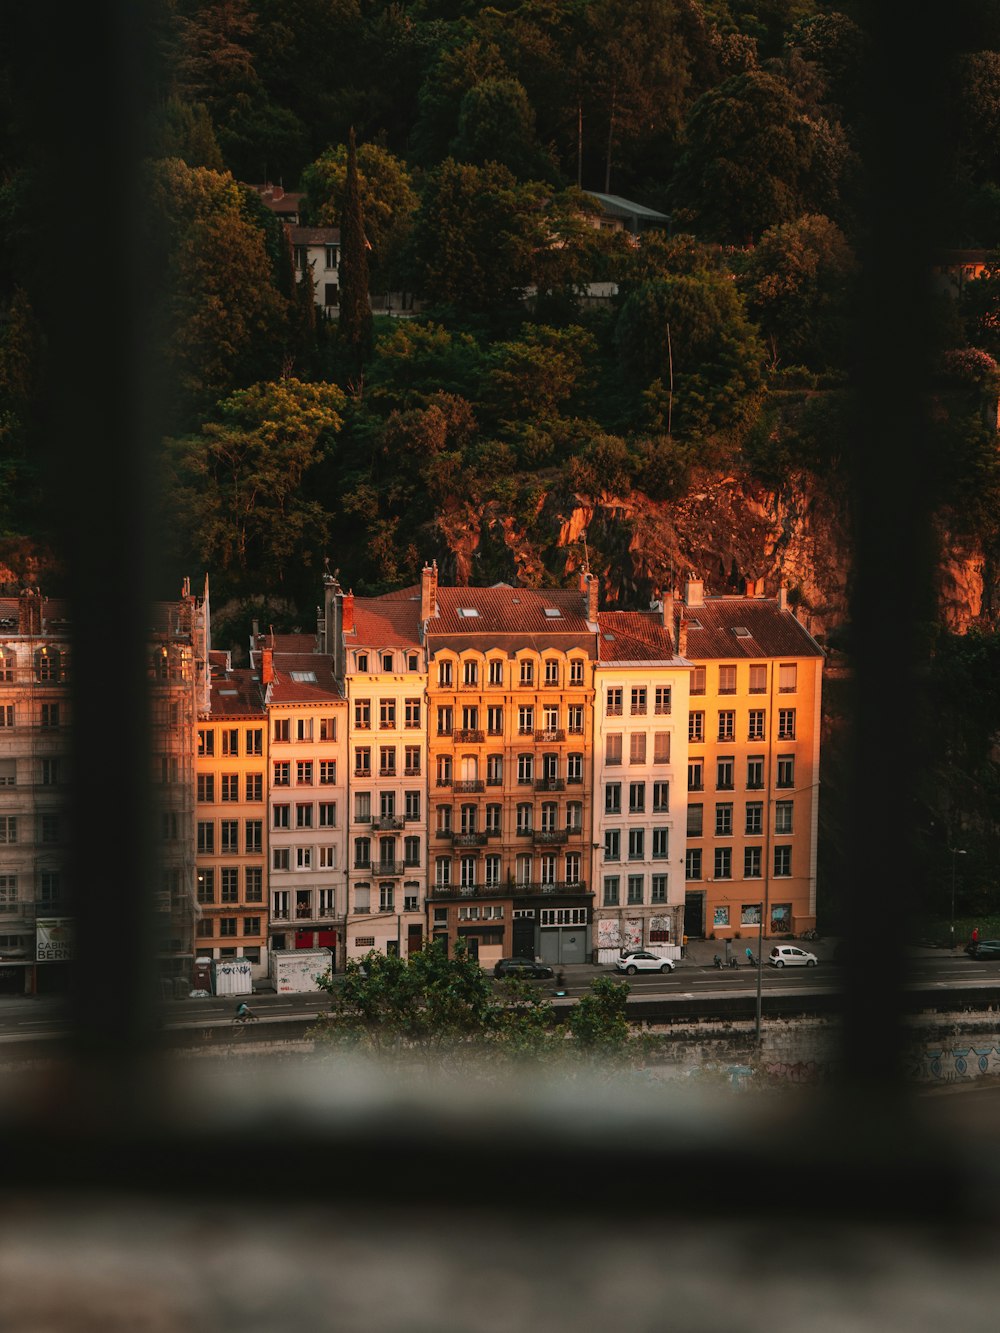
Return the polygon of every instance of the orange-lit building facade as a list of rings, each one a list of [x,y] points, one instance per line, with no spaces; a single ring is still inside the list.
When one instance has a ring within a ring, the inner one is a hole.
[[[590,882],[592,806],[593,673],[597,647],[597,584],[588,577],[582,590],[532,590],[501,585],[489,588],[439,587],[434,566],[422,571],[420,621],[427,652],[428,926],[431,937],[445,940],[451,949],[460,939],[485,967],[504,956],[525,955],[556,963],[584,961],[591,956],[592,886]]]
[[[688,582],[678,624],[678,649],[693,664],[687,722],[686,934],[726,939],[755,937],[762,917],[764,936],[798,933],[815,926],[821,706],[823,651],[788,607],[783,589],[775,600],[759,596],[705,596],[701,582]]]

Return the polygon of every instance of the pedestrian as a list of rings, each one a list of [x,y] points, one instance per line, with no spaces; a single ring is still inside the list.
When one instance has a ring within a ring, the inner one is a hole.
[[[979,941],[979,933],[978,926],[974,926],[972,932],[971,939],[972,945],[977,945]]]

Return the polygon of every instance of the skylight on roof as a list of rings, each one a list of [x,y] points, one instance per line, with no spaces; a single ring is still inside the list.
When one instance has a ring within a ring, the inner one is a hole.
[[[606,641],[611,642],[615,640],[615,635],[612,633],[605,632],[603,636]]]
[[[238,690],[231,688],[220,688],[217,693],[221,696],[232,696],[234,697],[238,695]]]
[[[734,627],[734,635],[739,638],[747,638],[752,637],[749,629],[744,626]]]
[[[315,671],[292,671],[290,674],[292,680],[301,683],[317,683],[317,677]]]
[[[546,607],[544,610],[544,615],[549,618],[561,618],[561,612],[559,609]]]
[[[471,618],[478,617],[479,614],[478,610],[474,608],[461,607],[457,609],[459,617]]]
[[[694,618],[686,621],[687,628],[692,629],[698,629],[702,628],[701,622],[698,619]]]

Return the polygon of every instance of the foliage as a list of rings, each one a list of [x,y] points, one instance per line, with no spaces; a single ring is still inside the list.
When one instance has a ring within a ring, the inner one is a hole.
[[[368,245],[358,175],[355,137],[353,127],[349,135],[341,223],[339,335],[348,352],[353,369],[357,370],[369,357],[373,339],[373,324],[370,304],[367,249]]]
[[[621,1054],[629,1039],[629,1027],[625,1016],[629,985],[603,975],[593,982],[589,994],[583,996],[569,1012],[567,1027],[581,1050],[591,1057],[607,1059]]]
[[[534,113],[523,86],[513,78],[487,78],[469,88],[462,98],[459,111],[457,133],[451,145],[451,154],[457,160],[483,166],[488,162],[495,162],[506,167],[521,180],[542,178],[549,179],[556,175],[551,159],[544,154],[537,140]]]

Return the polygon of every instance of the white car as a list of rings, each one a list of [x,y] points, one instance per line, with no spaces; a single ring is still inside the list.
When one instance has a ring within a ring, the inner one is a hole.
[[[816,966],[818,961],[815,955],[792,945],[773,946],[768,960],[771,966],[779,968],[786,966]]]
[[[633,975],[639,971],[651,971],[667,973],[674,971],[675,964],[673,960],[660,957],[644,950],[633,950],[622,955],[616,962],[616,969],[629,975]]]

